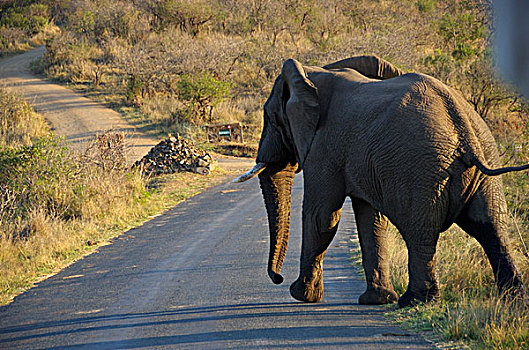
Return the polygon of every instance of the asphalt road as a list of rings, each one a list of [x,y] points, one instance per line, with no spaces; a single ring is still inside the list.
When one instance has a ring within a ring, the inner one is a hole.
[[[350,261],[354,223],[350,202],[346,202],[339,231],[324,261],[325,297],[321,304],[306,304],[297,302],[291,298],[288,291],[289,283],[296,279],[299,267],[302,179],[298,176],[294,184],[290,248],[283,269],[284,285],[276,286],[270,282],[266,272],[268,241],[266,213],[256,178],[244,184],[224,184],[211,189],[184,202],[148,222],[117,237],[114,241],[19,296],[8,306],[0,307],[0,348],[15,349],[67,349],[84,348],[95,349],[176,348],[209,349],[240,348],[247,349],[285,348],[430,349],[434,347],[419,336],[394,326],[383,317],[384,307],[357,305],[357,298],[364,291],[365,283],[357,274]],[[104,131],[105,125],[129,127],[111,111],[60,86],[40,80],[29,72],[27,64],[43,52],[36,50],[0,62],[0,79],[24,95],[46,117],[59,133],[78,146],[98,130]],[[223,166],[236,170],[250,161],[226,158],[218,161]],[[147,145],[136,144],[136,150],[144,150]]]
[[[293,201],[292,238],[283,271],[287,283],[277,286],[270,282],[266,272],[268,241],[266,214],[256,178],[244,184],[224,184],[198,195],[144,224],[125,233],[93,254],[81,260],[18,297],[10,305],[0,308],[0,348],[19,349],[62,349],[89,348],[106,349],[159,348],[188,348],[213,349],[236,348],[285,348],[432,349],[432,345],[415,335],[391,325],[383,316],[384,308],[356,305],[357,298],[364,290],[364,282],[356,273],[350,262],[351,241],[354,224],[350,203],[346,202],[340,229],[324,261],[325,297],[321,304],[296,303],[289,295],[288,286],[297,276],[299,266],[301,181],[298,175],[294,186]]]

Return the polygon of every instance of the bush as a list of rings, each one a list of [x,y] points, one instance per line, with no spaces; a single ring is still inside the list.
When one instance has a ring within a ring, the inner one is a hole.
[[[17,95],[9,92],[5,88],[0,88],[0,147],[9,145],[14,146],[26,146],[31,145],[32,141],[39,137],[43,136],[47,131],[47,126],[43,118],[35,113],[32,108]]]
[[[50,16],[48,5],[35,3],[28,6],[17,7],[17,6],[10,7],[5,9],[0,18],[0,26],[20,29],[24,31],[28,34],[36,34],[44,30],[49,23]]]
[[[67,149],[58,139],[48,136],[36,140],[33,145],[16,148],[6,147],[0,150],[0,186],[10,195],[12,206],[4,206],[3,210],[16,213],[16,217],[10,217],[12,223],[19,221],[22,226],[17,228],[12,233],[14,239],[19,237],[28,229],[23,226],[29,215],[36,206],[50,216],[66,219],[80,216],[81,211],[79,197],[74,194],[79,191],[68,185],[75,181],[78,169],[67,153]],[[1,217],[9,216],[2,213]]]
[[[42,61],[42,65],[47,75],[51,78],[61,81],[67,81],[75,83],[83,83],[88,82],[98,87],[102,82],[105,69],[105,64],[108,60],[106,53],[96,44],[83,37],[79,38],[67,32],[67,33],[56,35],[54,38],[47,41],[47,49]]]
[[[209,74],[205,73],[198,75],[181,75],[177,83],[179,97],[187,102],[186,115],[187,119],[196,124],[200,124],[206,122],[211,122],[213,109],[223,100],[229,96],[230,90],[230,84],[220,80]]]

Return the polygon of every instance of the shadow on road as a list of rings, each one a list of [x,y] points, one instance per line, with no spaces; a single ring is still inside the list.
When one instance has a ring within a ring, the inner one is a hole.
[[[0,347],[9,346],[9,342],[33,341],[48,337],[66,336],[74,334],[109,330],[167,326],[204,322],[212,322],[219,324],[232,321],[248,319],[256,320],[262,319],[294,318],[298,319],[307,317],[315,319],[350,317],[354,314],[360,314],[364,311],[348,309],[349,303],[333,303],[316,305],[294,302],[285,302],[281,303],[261,303],[198,307],[178,307],[168,310],[140,313],[129,313],[81,317],[1,328]],[[60,349],[84,347],[95,348],[134,348],[165,345],[192,345],[209,344],[221,341],[239,341],[249,342],[261,339],[280,339],[294,342],[302,340],[304,346],[310,345],[310,338],[318,339],[314,346],[344,345],[359,346],[365,341],[351,342],[351,334],[359,336],[369,333],[369,326],[350,326],[345,329],[341,326],[305,326],[301,325],[282,327],[276,327],[272,324],[264,324],[259,329],[222,330],[167,336],[88,342],[74,345],[51,347],[49,349]],[[320,342],[322,337],[338,340],[327,343]],[[348,338],[348,342],[340,342],[339,338]]]

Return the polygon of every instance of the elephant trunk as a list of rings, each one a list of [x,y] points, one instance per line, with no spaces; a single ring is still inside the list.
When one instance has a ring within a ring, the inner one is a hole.
[[[268,273],[274,284],[280,284],[284,281],[280,273],[287,250],[288,244],[290,220],[291,191],[297,165],[286,164],[284,163],[267,165],[266,169],[259,174],[260,184],[262,191],[268,216],[269,229],[270,233],[270,249],[268,263]]]

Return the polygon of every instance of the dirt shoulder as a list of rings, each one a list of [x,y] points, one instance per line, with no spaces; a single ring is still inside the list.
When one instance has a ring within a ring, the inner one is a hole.
[[[30,69],[30,63],[40,58],[45,52],[45,47],[39,47],[26,53],[8,58],[0,61],[0,79],[5,87],[16,92],[21,95],[33,106],[35,110],[43,115],[57,135],[64,136],[73,148],[84,149],[96,134],[101,134],[108,130],[121,131],[125,133],[127,142],[127,156],[130,161],[137,160],[147,153],[159,140],[146,135],[129,123],[117,112],[87,98],[63,86],[42,79],[33,74]],[[254,163],[253,159],[244,158],[217,156],[218,165],[227,170],[236,171],[251,167]]]
[[[11,57],[0,62],[0,77],[7,88],[15,91],[21,95],[33,106],[35,110],[43,115],[57,135],[64,136],[75,148],[82,149],[93,139],[94,135],[103,133],[111,129],[124,132],[127,136],[128,144],[128,156],[130,160],[138,159],[146,153],[158,141],[140,133],[132,126],[117,112],[107,108],[78,94],[63,86],[46,81],[32,74],[29,67],[30,63],[43,55],[45,51],[43,46],[20,55]]]

